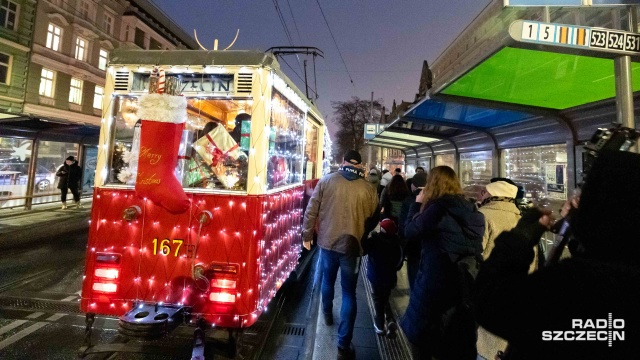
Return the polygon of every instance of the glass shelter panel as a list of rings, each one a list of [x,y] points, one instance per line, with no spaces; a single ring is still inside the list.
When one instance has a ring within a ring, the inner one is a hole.
[[[493,162],[492,157],[492,151],[482,151],[460,154],[460,162],[459,175],[465,195],[470,198],[473,198],[479,201],[480,199],[480,192],[493,176],[492,173]]]
[[[33,144],[33,140],[0,137],[0,207],[6,207],[21,206],[25,205],[25,198],[19,198],[27,195],[27,178],[29,170],[29,166]]]
[[[34,195],[54,194],[50,196],[38,196],[33,198],[33,204],[55,201],[59,201],[59,190],[57,189],[59,178],[55,176],[57,169],[63,166],[65,159],[69,156],[73,156],[78,160],[78,152],[79,148],[78,144],[73,143],[46,141],[40,141],[39,144],[36,162],[36,170],[34,186]]]
[[[250,146],[251,112],[251,100],[240,100],[209,98],[188,98],[187,117],[179,150],[177,155],[179,160],[176,169],[176,177],[182,181],[183,188],[228,190],[237,191],[247,191],[248,154]],[[137,157],[139,153],[141,124],[137,116],[138,98],[134,96],[117,96],[112,105],[112,113],[115,119],[113,127],[114,135],[112,163],[107,183],[135,185],[137,170]]]
[[[304,113],[285,97],[280,93],[274,89],[272,99],[268,154],[268,162],[267,179],[268,189],[275,189],[284,186],[301,183],[303,178],[303,172],[304,150],[303,145],[304,117]]]
[[[559,218],[558,210],[567,198],[567,160],[566,145],[554,145],[508,149],[501,152],[501,160],[504,165],[502,171],[501,176],[509,178],[524,189],[525,205],[545,207],[551,211],[555,217]],[[546,233],[542,242],[546,253],[550,249],[550,245],[555,241],[555,236],[551,233]]]

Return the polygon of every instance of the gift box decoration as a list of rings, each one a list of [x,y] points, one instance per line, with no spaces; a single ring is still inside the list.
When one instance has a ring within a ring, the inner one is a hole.
[[[240,149],[239,146],[223,126],[219,125],[218,126],[209,132],[209,133],[197,140],[194,146],[197,152],[208,165],[214,167],[223,162],[228,157],[236,160],[240,157],[247,157]]]
[[[201,164],[201,160],[199,156],[194,154],[194,158],[192,158],[188,161],[187,170],[185,174],[183,179],[185,183],[191,186],[198,184],[202,182],[207,182],[212,174],[208,166]]]

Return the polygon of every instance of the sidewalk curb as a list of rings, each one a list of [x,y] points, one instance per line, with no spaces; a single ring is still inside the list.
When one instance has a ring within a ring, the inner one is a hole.
[[[4,249],[22,246],[33,243],[48,237],[52,237],[71,232],[86,230],[88,231],[91,214],[89,213],[71,217],[63,220],[56,220],[38,223],[31,225],[20,226],[20,228],[0,234],[0,249]]]

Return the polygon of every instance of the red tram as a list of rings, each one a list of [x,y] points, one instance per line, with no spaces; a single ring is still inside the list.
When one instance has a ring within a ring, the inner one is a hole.
[[[174,310],[187,308],[190,314],[216,327],[243,328],[253,324],[294,268],[301,250],[301,227],[304,196],[323,173],[324,121],[318,111],[280,70],[277,60],[270,54],[248,51],[115,51],[108,71],[85,273],[82,289],[81,308],[84,312],[121,316],[148,305]],[[146,121],[154,117],[172,117],[173,123]],[[165,94],[152,94],[162,88],[164,82]],[[144,316],[134,313],[134,320]]]

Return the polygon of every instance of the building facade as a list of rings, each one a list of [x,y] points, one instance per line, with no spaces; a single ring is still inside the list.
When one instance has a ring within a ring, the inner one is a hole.
[[[36,0],[1,0],[0,5],[0,119],[22,115],[25,93],[29,56],[31,50],[32,32],[34,23],[36,4]]]
[[[96,126],[100,125],[101,113],[107,65],[111,51],[119,47],[143,49],[196,49],[197,43],[147,0],[132,1],[112,0],[103,1],[85,0],[66,1],[60,0],[40,0],[37,8],[35,25],[33,33],[33,49],[26,91],[25,107],[24,111],[31,116],[37,117],[68,120]]]
[[[85,195],[91,195],[99,131],[104,104],[105,80],[109,57],[114,49],[121,48],[148,50],[197,49],[197,43],[149,0],[0,0],[0,207],[29,207],[33,204],[57,201],[60,195],[56,187],[55,171],[69,155],[77,157],[84,170],[82,185]]]

